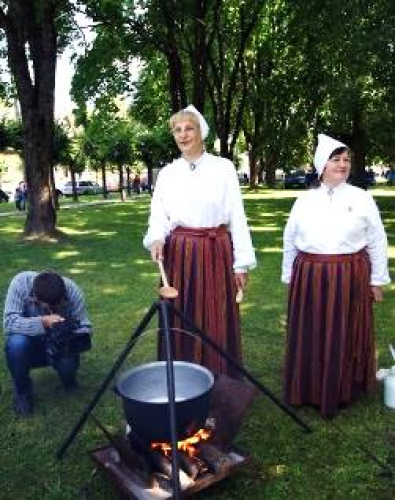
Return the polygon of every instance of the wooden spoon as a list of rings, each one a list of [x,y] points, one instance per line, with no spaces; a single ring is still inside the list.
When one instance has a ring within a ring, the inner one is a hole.
[[[159,293],[162,298],[169,299],[173,299],[177,297],[178,295],[178,290],[173,287],[169,286],[169,285],[166,274],[164,268],[162,260],[157,260],[158,264],[161,275],[163,286],[159,288]]]

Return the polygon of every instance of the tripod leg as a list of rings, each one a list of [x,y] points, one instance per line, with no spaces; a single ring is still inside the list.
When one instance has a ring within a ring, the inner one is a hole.
[[[167,379],[167,383],[169,407],[169,419],[171,439],[172,449],[172,474],[173,498],[177,500],[180,498],[179,464],[177,443],[176,412],[175,403],[175,392],[174,369],[172,355],[172,351],[168,315],[168,302],[164,301],[160,301],[159,306],[163,324],[163,328],[165,335],[165,349],[166,357]]]
[[[194,325],[192,321],[185,316],[182,312],[175,308],[173,304],[169,304],[172,310],[187,326],[191,331],[192,334],[201,338],[203,342],[209,345],[223,357],[235,368],[241,373],[263,393],[279,407],[289,416],[304,428],[305,431],[311,432],[312,430],[293,410],[283,403],[268,389],[260,382],[256,379],[241,365],[230,356],[215,342],[210,338],[201,330]]]
[[[132,336],[114,364],[110,371],[101,384],[92,400],[87,406],[80,418],[58,451],[56,455],[58,459],[62,458],[67,449],[83,426],[104,392],[116,374],[117,371],[122,364],[144,330],[154,315],[158,308],[158,303],[156,302],[151,305],[149,310],[140,323],[134,331]]]

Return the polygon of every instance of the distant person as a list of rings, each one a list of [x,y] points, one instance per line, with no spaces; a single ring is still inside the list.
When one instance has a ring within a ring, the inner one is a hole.
[[[198,327],[211,336],[213,340],[238,362],[242,360],[239,308],[236,302],[237,290],[246,290],[249,270],[255,267],[256,261],[243,205],[237,173],[234,165],[229,160],[207,153],[203,142],[208,133],[208,123],[195,107],[191,105],[170,117],[170,128],[182,156],[161,169],[158,176],[152,200],[148,231],[144,239],[144,246],[150,250],[153,261],[163,260],[171,285],[178,289],[179,295],[174,304]],[[176,359],[194,362],[205,366],[217,374],[221,373],[239,378],[239,373],[230,364],[207,345],[189,335],[177,333],[174,337],[174,353]],[[176,317],[171,317],[170,328],[186,330],[187,326]],[[163,345],[159,342],[159,357],[164,358]]]
[[[15,190],[14,197],[15,206],[18,211],[21,211],[21,197],[22,195],[19,187],[18,186]]]
[[[140,176],[137,174],[136,173],[132,182],[132,188],[134,193],[136,194],[140,194],[141,190],[141,183]]]
[[[372,304],[383,300],[382,287],[390,282],[387,252],[387,238],[376,203],[369,192],[346,183],[350,172],[350,150],[346,145],[320,133],[314,159],[314,163],[320,182],[318,186],[303,193],[294,203],[285,228],[282,270],[282,281],[289,284],[286,357],[285,364],[285,402],[292,405],[310,404],[318,408],[324,418],[334,417],[338,410],[375,386],[376,367]]]
[[[22,180],[19,184],[19,196],[20,202],[19,204],[20,208],[19,208],[21,211],[25,211],[26,209],[27,193],[27,186],[25,182],[23,181]]]
[[[72,334],[78,333],[89,338],[93,330],[87,314],[83,293],[74,281],[51,271],[36,272],[25,271],[18,274],[12,279],[8,289],[5,301],[3,323],[6,336],[5,347],[6,362],[12,378],[14,391],[13,406],[15,414],[22,417],[33,413],[33,384],[30,374],[31,369],[40,367],[51,366],[58,374],[65,389],[70,390],[77,386],[76,374],[80,363],[80,356],[70,348],[68,341]]]

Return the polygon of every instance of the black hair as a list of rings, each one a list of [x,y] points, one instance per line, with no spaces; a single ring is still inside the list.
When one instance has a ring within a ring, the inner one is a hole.
[[[34,278],[32,292],[35,299],[41,302],[54,306],[61,304],[66,297],[66,287],[63,278],[57,273],[50,271],[45,271],[40,273]]]
[[[330,155],[328,159],[328,160],[334,157],[335,156],[339,155],[345,152],[347,152],[350,150],[346,147],[342,146],[334,150]]]

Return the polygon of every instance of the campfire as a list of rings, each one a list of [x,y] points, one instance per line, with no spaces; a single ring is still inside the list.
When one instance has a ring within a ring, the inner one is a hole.
[[[179,469],[179,483],[183,496],[189,496],[227,477],[249,462],[251,458],[234,447],[231,442],[239,429],[243,418],[253,399],[255,392],[251,386],[221,376],[216,382],[213,393],[209,417],[204,427],[191,436],[177,442]],[[171,443],[155,442],[149,443],[128,426],[127,433],[121,436],[112,436],[96,421],[110,442],[110,446],[97,449],[91,452],[91,456],[100,468],[128,498],[140,500],[154,500],[160,498],[173,499],[172,482],[173,476]]]
[[[232,444],[244,417],[256,394],[260,392],[265,395],[306,431],[310,432],[311,428],[243,367],[230,358],[224,350],[200,330],[168,301],[161,300],[154,303],[141,321],[94,396],[57,452],[57,458],[61,459],[89,417],[96,423],[110,444],[90,451],[90,455],[102,472],[131,500],[153,500],[157,498],[184,498],[225,478],[250,461],[249,457],[237,450]],[[113,379],[116,373],[156,312],[163,319],[167,361],[150,363],[132,369],[119,380],[113,389],[122,399],[126,421],[131,431],[126,435],[113,435],[93,416],[92,411]],[[199,337],[233,365],[248,382],[246,383],[220,375],[216,377],[206,368],[196,364],[171,359],[171,337],[166,318],[170,311],[186,323],[193,334]],[[189,452],[190,442],[185,453],[183,443],[180,450],[177,442],[203,426],[204,431],[208,429],[206,424],[208,416],[215,424],[213,431],[204,441],[199,434],[192,448],[198,452]],[[171,440],[174,450],[152,449],[151,443]],[[167,455],[170,451],[171,461]]]
[[[178,450],[187,454],[191,458],[196,456],[198,452],[197,446],[200,442],[205,441],[209,439],[212,433],[209,429],[203,429],[205,428],[199,430],[192,436],[181,441],[178,441],[177,446]],[[155,443],[155,442],[151,444],[151,450],[159,450],[163,452],[165,456],[171,456],[172,448],[170,443]]]

